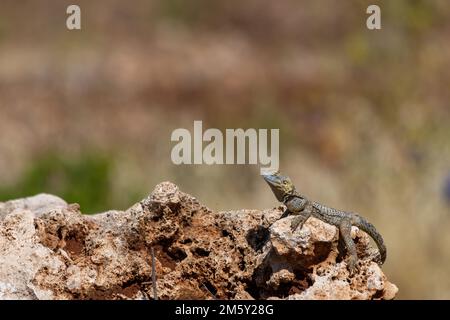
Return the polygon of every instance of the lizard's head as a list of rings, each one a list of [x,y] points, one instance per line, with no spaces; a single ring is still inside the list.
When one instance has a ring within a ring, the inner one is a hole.
[[[264,180],[268,183],[278,201],[283,202],[283,201],[287,195],[292,195],[295,191],[295,187],[289,177],[283,176],[278,173],[280,172],[276,172],[271,174],[263,175]]]

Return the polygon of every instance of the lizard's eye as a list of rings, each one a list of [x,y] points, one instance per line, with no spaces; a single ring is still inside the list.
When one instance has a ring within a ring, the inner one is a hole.
[[[287,185],[288,183],[285,179],[283,182],[284,185]]]

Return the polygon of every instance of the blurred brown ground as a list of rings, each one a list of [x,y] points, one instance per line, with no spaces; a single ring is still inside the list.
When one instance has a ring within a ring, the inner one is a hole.
[[[296,0],[196,1],[169,0],[124,2],[119,0],[77,1],[82,11],[82,31],[69,31],[65,28],[66,8],[72,1],[24,1],[2,0],[0,9],[0,201],[38,191],[49,192],[81,201],[90,210],[124,208],[148,194],[156,183],[169,179],[213,209],[268,208],[278,204],[260,177],[258,168],[251,166],[174,166],[170,160],[170,134],[176,127],[192,128],[193,120],[203,120],[205,128],[280,128],[281,170],[292,177],[299,189],[312,198],[335,207],[359,212],[373,222],[384,236],[388,247],[386,275],[400,287],[399,298],[450,299],[450,207],[442,189],[450,167],[450,3],[446,1],[376,1],[382,8],[382,31],[370,31],[365,28],[366,7],[374,1],[300,1]],[[100,165],[76,165],[68,177],[84,176],[86,170],[93,170],[81,184],[86,183],[87,198],[66,189],[75,183],[53,172],[55,167],[63,168],[92,157],[101,157]]]

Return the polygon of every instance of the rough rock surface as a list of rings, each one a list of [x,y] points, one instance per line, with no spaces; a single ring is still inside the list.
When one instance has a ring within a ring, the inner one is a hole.
[[[396,286],[390,283],[377,264],[372,261],[376,251],[371,248],[368,236],[354,227],[353,234],[361,261],[358,274],[350,276],[346,266],[345,254],[339,250],[338,229],[313,218],[309,219],[302,229],[292,234],[289,228],[291,217],[277,220],[283,211],[282,207],[270,210],[247,210],[214,212],[199,203],[195,198],[182,192],[173,183],[165,182],[158,185],[149,197],[125,211],[111,211],[91,216],[81,215],[77,204],[69,205],[57,197],[46,195],[0,203],[0,299],[152,299],[152,283],[151,248],[155,250],[158,295],[160,299],[242,299],[393,299],[397,291]]]

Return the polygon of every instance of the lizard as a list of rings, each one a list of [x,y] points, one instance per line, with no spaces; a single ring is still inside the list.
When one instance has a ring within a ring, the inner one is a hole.
[[[355,244],[351,236],[351,227],[356,226],[368,234],[375,242],[379,250],[379,259],[378,263],[381,265],[386,261],[387,251],[382,237],[373,225],[357,213],[340,210],[335,209],[310,200],[305,196],[299,193],[289,177],[283,176],[278,172],[269,174],[263,175],[264,180],[268,183],[278,201],[282,202],[286,207],[286,209],[279,219],[281,219],[290,215],[295,215],[291,222],[291,229],[293,233],[298,228],[302,228],[304,223],[312,216],[326,223],[336,226],[339,231],[339,239],[342,240],[349,255],[347,264],[350,273],[354,273],[357,269],[357,265],[358,259]]]

